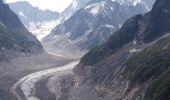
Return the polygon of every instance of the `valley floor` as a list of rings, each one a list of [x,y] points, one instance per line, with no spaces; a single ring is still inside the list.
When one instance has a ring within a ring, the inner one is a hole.
[[[50,75],[51,77],[54,76],[59,76],[63,75],[67,73],[70,73],[71,71],[74,67],[76,65],[80,62],[78,61],[73,61],[63,66],[55,68],[50,69],[37,72],[34,73],[29,75],[22,78],[16,83],[13,85],[12,90],[15,95],[18,99],[19,100],[40,100],[36,95],[36,93],[37,91],[35,86],[37,82],[44,80],[42,79],[47,79]],[[41,91],[42,93],[44,92],[42,91]],[[47,95],[46,95],[47,97],[49,96]],[[20,89],[20,93],[19,91]],[[48,81],[47,82],[48,84]],[[22,95],[23,94],[25,95]]]
[[[11,62],[4,62],[0,63],[0,65],[2,68],[0,71],[0,100],[48,100],[46,99],[42,99],[43,97],[39,99],[39,94],[43,94],[45,92],[49,92],[49,96],[53,94],[49,91],[49,89],[46,91],[45,88],[46,90],[45,86],[48,81],[48,80],[49,77],[55,75],[64,75],[62,74],[71,72],[72,68],[79,62],[77,59],[72,59],[59,55],[51,53],[42,53],[44,54],[30,56],[28,57],[19,57],[10,61]],[[39,88],[40,86],[36,84],[43,84],[40,90]],[[44,81],[47,80],[44,84],[43,83],[42,81]],[[46,96],[47,98],[48,96],[48,95]]]

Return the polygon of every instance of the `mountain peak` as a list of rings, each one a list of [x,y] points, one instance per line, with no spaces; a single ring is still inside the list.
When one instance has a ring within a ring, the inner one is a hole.
[[[168,0],[157,0],[154,5],[151,11],[145,14],[143,18],[142,23],[140,23],[141,25],[138,38],[139,38],[139,41],[142,42],[146,43],[147,42],[151,42],[163,35],[170,32],[170,8],[169,4],[170,6],[170,1]]]

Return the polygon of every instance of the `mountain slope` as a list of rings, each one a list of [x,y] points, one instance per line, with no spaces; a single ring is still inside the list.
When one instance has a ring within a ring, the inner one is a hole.
[[[144,100],[169,100],[170,98],[167,94],[169,94],[170,89],[168,83],[169,85],[170,80],[168,79],[169,75],[169,71],[170,66],[169,59],[170,54],[169,56],[170,44],[169,46],[170,41],[170,37],[158,41],[158,42],[141,53],[129,59],[125,64],[126,68],[124,72],[124,76],[129,80],[131,81],[131,85],[138,84],[143,84],[144,82],[144,86],[146,89],[144,92],[146,92],[146,94],[144,98]],[[149,85],[148,88],[146,88],[147,83]],[[135,96],[132,100],[136,98]]]
[[[10,10],[9,6],[3,3],[2,0],[1,0],[0,5],[0,39],[0,52],[2,56],[1,57],[1,61],[4,57],[5,56],[11,56],[17,54],[15,55],[30,54],[36,54],[40,52],[43,52],[43,49],[39,41],[24,27],[15,13]]]
[[[111,0],[95,0],[97,1],[92,1],[88,3],[85,7],[79,10],[72,16],[66,21],[62,24],[61,24],[54,28],[52,32],[48,36],[44,38],[43,42],[47,45],[51,45],[52,46],[47,48],[53,48],[53,50],[60,48],[61,49],[69,51],[69,52],[77,54],[77,52],[87,51],[92,48],[98,45],[99,45],[108,39],[113,32],[117,30],[126,19],[130,17],[139,13],[143,13],[147,10],[142,6],[138,5],[136,6],[122,5],[116,2],[112,2]]]
[[[139,15],[135,16],[126,21],[122,28],[117,31],[111,36],[109,40],[102,45],[92,50],[86,55],[81,59],[81,63],[75,68],[75,78],[76,88],[72,87],[70,91],[74,95],[78,95],[77,99],[89,97],[94,97],[86,100],[169,100],[169,90],[170,92],[169,83],[169,61],[170,39],[169,34],[170,30],[169,25],[169,21],[170,17],[169,12],[170,10],[168,5],[170,4],[169,0],[157,0],[152,10],[144,15],[145,16]],[[86,94],[85,90],[91,93],[87,95],[81,95],[82,93]],[[162,27],[157,27],[159,26],[158,21]],[[149,35],[153,36],[148,38]],[[78,90],[80,92],[74,92]],[[150,25],[150,27],[145,27]],[[142,24],[147,23],[148,24]],[[78,93],[81,92],[81,94]]]
[[[142,15],[137,15],[129,19],[123,24],[122,28],[115,32],[108,40],[108,41],[100,46],[93,49],[85,55],[82,59],[83,63],[85,63],[87,65],[91,65],[96,64],[96,63],[101,61],[102,60],[106,57],[107,57],[117,51],[121,48],[126,44],[129,43],[134,40],[134,39],[137,34],[138,28],[139,30],[139,25],[138,25],[142,18]]]
[[[0,100],[16,100],[10,92],[9,85],[13,83],[10,81],[14,81],[19,76],[14,76],[12,75],[15,75],[10,72],[14,71],[12,72],[17,71],[15,73],[16,74],[20,74],[17,72],[18,70],[22,70],[24,68],[26,69],[30,67],[29,64],[23,63],[20,66],[18,65],[22,63],[18,63],[23,60],[22,58],[19,60],[14,62],[12,61],[20,57],[24,57],[32,55],[36,55],[40,54],[44,52],[43,48],[39,41],[37,40],[35,36],[30,33],[24,26],[21,22],[16,14],[10,9],[8,5],[3,3],[3,0],[0,0],[0,81]],[[15,67],[12,63],[15,63],[16,65]],[[29,63],[29,59],[24,62],[28,61]],[[10,75],[13,77],[11,77],[7,76]],[[30,62],[33,63],[33,62],[34,61]],[[22,72],[25,73],[27,72]]]

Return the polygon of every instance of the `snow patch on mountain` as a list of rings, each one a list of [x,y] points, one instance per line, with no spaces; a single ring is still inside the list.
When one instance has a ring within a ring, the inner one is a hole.
[[[92,1],[90,0],[73,0],[71,4],[60,14],[57,20],[60,21],[60,25],[62,23],[71,17],[74,13],[80,9],[85,7],[89,1]]]
[[[100,6],[98,6],[93,8],[92,8],[90,12],[92,14],[95,16],[99,13]]]
[[[106,24],[107,25],[103,25],[103,27],[106,27],[115,29],[116,28],[112,25]]]
[[[94,16],[95,16],[100,12],[100,8],[101,9],[105,6],[105,2],[100,2],[102,3],[97,3],[91,4],[86,7],[85,6],[85,10],[89,10],[89,13],[93,15]]]
[[[139,3],[141,3],[141,0],[135,0],[133,4],[135,6]]]
[[[19,13],[20,17],[21,16],[26,19],[27,19],[27,17],[21,10]]]
[[[133,53],[137,52],[142,51],[142,49],[138,49],[134,48],[128,51],[131,53]]]

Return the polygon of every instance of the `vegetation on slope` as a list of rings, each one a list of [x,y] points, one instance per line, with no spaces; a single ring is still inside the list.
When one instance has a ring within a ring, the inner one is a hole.
[[[143,85],[142,84],[148,83],[149,85],[149,86],[146,92],[145,99],[143,100],[169,100],[170,98],[169,94],[170,90],[170,78],[169,80],[170,74],[170,51],[170,37],[166,38],[159,41],[157,43],[150,47],[144,50],[144,51],[128,60],[126,64],[125,63],[126,68],[124,73],[123,73],[126,78],[131,81],[131,85],[139,84]]]
[[[151,47],[146,49],[138,55],[129,59],[125,65],[126,65],[125,76],[130,80],[134,82],[135,82],[139,83],[144,82],[151,78],[155,78],[159,76],[159,75],[170,67],[170,49],[170,38],[166,38],[165,40],[161,40],[157,43]]]

